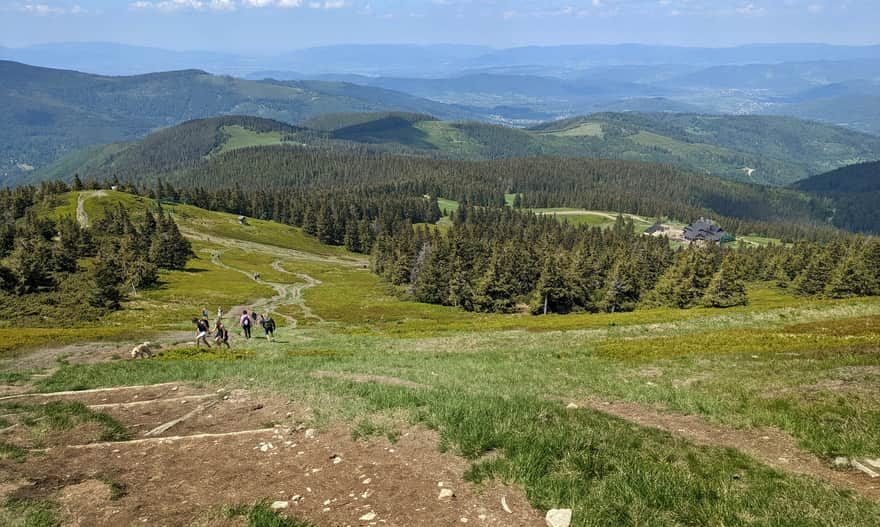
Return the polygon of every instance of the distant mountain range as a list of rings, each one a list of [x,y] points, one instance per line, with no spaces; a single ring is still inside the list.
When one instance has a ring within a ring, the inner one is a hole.
[[[88,146],[138,139],[158,129],[192,119],[228,114],[241,114],[268,117],[293,124],[313,116],[333,112],[402,110],[432,114],[444,119],[479,119],[482,115],[462,107],[440,103],[393,91],[344,83],[319,81],[274,81],[260,82],[213,75],[197,70],[188,70],[123,77],[98,76],[71,71],[36,67],[0,60],[0,183],[11,184],[26,178],[33,170],[47,165],[69,153]]]
[[[130,75],[172,70],[195,69],[252,80],[324,80],[392,90],[441,103],[468,107],[474,118],[521,126],[598,112],[633,111],[787,115],[842,125],[869,133],[880,134],[880,46],[838,46],[819,44],[773,44],[718,48],[702,48],[638,45],[533,46],[505,49],[460,45],[339,45],[256,55],[192,51],[182,52],[105,43],[67,43],[18,48],[0,48],[0,58],[42,66],[71,69],[106,75]]]
[[[0,48],[0,58],[47,67],[72,69],[106,75],[127,75],[179,69],[201,69],[220,74],[242,75],[264,70],[291,71],[310,76],[332,73],[378,76],[445,77],[480,71],[485,72],[560,76],[559,73],[569,73],[607,66],[627,66],[688,65],[692,67],[708,67],[726,65],[772,64],[812,61],[855,61],[880,59],[880,46],[842,46],[822,44],[765,44],[720,48],[681,47],[634,44],[596,45],[533,46],[504,49],[467,45],[340,45],[316,47],[292,51],[248,55],[207,51],[175,51],[110,43],[73,43],[48,44],[19,48]]]

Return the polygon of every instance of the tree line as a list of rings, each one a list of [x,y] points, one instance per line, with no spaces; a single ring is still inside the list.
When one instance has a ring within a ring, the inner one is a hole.
[[[528,309],[533,313],[606,312],[632,311],[640,306],[697,307],[730,307],[748,304],[746,282],[767,281],[803,296],[840,298],[880,294],[880,240],[855,236],[824,244],[803,242],[790,246],[748,247],[737,250],[717,244],[696,244],[674,251],[665,237],[646,236],[636,231],[631,223],[619,218],[612,228],[573,226],[542,216],[505,209],[491,209],[464,206],[453,215],[453,224],[446,233],[427,227],[414,228],[405,222],[377,238],[372,255],[373,270],[392,284],[402,287],[415,301],[459,307],[469,311],[507,313]]]

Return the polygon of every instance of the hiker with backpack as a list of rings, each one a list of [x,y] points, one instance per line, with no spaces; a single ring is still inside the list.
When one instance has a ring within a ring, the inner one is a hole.
[[[195,345],[197,349],[202,341],[209,349],[211,347],[207,339],[207,336],[210,329],[209,325],[207,321],[203,319],[193,318],[192,321],[197,327],[197,334],[196,338]]]
[[[227,348],[231,348],[229,341],[229,335],[228,331],[222,321],[218,319],[215,325],[215,344],[219,347],[225,344]]]
[[[243,331],[246,339],[251,339],[251,319],[249,314],[247,310],[243,310],[243,314],[241,315],[239,324]]]
[[[263,328],[266,337],[270,342],[274,340],[274,332],[276,328],[275,322],[270,316],[266,316],[260,315],[260,323]]]

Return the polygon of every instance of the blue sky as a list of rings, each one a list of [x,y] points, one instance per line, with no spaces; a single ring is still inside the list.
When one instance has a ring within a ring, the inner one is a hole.
[[[874,44],[880,42],[879,0],[528,0],[38,0],[0,0],[0,46],[14,47],[47,42],[82,41],[108,41],[176,49],[206,49],[237,52],[282,51],[319,45],[350,43],[466,43],[507,47],[536,44],[615,43],[630,42],[657,44],[725,46],[757,42],[816,42],[850,44]]]

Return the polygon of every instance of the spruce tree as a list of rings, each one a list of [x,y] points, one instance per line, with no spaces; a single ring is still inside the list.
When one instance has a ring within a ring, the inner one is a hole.
[[[162,213],[160,208],[156,235],[152,241],[149,251],[149,260],[158,267],[164,269],[176,270],[183,269],[188,261],[193,255],[191,243],[183,237],[172,218]]]
[[[11,222],[7,223],[0,223],[0,258],[8,256],[14,248],[15,244],[14,245],[16,233],[15,224]]]
[[[660,278],[651,294],[651,301],[656,304],[665,306],[681,308],[694,307],[704,292],[700,289],[696,274],[697,258],[696,254],[697,250],[692,247],[679,252],[674,263]]]
[[[862,252],[854,247],[847,256],[841,261],[832,274],[825,293],[831,298],[844,298],[871,295],[871,273],[865,263]]]
[[[17,288],[18,283],[15,273],[7,267],[0,265],[0,291],[8,293],[14,292]]]
[[[423,263],[417,279],[413,284],[413,293],[416,301],[435,304],[446,304],[449,298],[449,287],[450,279],[448,246],[442,238],[435,238],[431,243],[430,249]]]
[[[508,313],[513,312],[516,306],[514,281],[509,264],[509,249],[496,248],[484,274],[477,283],[474,298],[474,304],[475,310],[483,312]]]
[[[817,251],[811,258],[793,284],[794,290],[798,295],[807,296],[816,296],[822,294],[825,290],[832,277],[837,263],[835,259],[837,250],[833,244],[827,247],[823,250]]]
[[[610,313],[634,310],[640,298],[640,286],[639,271],[634,258],[627,256],[623,256],[618,261],[608,278],[601,306],[603,310]]]
[[[737,255],[731,252],[725,258],[721,266],[710,282],[702,300],[703,305],[710,307],[724,308],[744,305],[748,303],[745,286],[741,279],[741,273],[737,265]]]
[[[39,237],[33,237],[19,240],[10,258],[11,269],[16,278],[17,290],[19,294],[28,294],[44,289],[54,288],[56,282],[52,272],[54,264],[51,246],[47,241]]]
[[[119,309],[122,298],[123,274],[123,270],[118,258],[116,245],[106,242],[99,250],[95,258],[92,270],[92,279],[94,283],[91,299],[92,305],[112,310]]]
[[[869,295],[876,296],[880,296],[880,238],[873,237],[865,241],[866,245],[862,252],[862,256],[867,273],[867,291]]]
[[[80,256],[80,227],[73,218],[65,217],[58,222],[59,237],[58,242],[53,245],[53,253],[54,267],[56,271],[66,273],[72,273],[77,271],[78,267],[77,261]]]
[[[544,313],[545,309],[549,313],[558,313],[562,314],[571,312],[575,304],[575,296],[570,286],[570,280],[567,271],[571,267],[565,254],[560,252],[546,258],[538,285],[535,291],[531,308],[532,312],[536,314]]]

